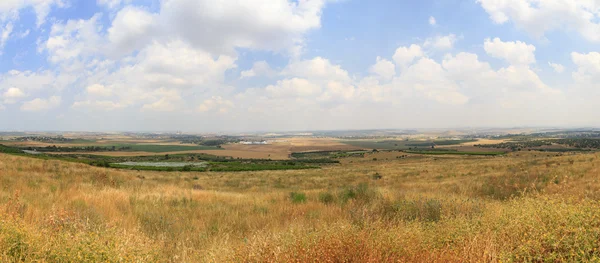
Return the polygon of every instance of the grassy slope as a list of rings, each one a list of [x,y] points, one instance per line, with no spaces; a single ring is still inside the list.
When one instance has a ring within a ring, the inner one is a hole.
[[[600,155],[590,154],[557,157],[553,154],[527,153],[497,157],[436,158],[423,156],[383,162],[382,154],[344,160],[344,165],[327,167],[320,170],[244,172],[240,173],[168,173],[113,170],[51,160],[43,160],[0,154],[0,262],[23,261],[117,262],[121,261],[240,262],[332,261],[337,262],[466,262],[547,261],[555,262],[592,261],[600,259],[600,190]],[[377,156],[380,161],[371,161],[372,156]]]

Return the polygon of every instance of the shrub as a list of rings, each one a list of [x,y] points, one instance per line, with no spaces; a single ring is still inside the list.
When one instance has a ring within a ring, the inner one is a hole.
[[[354,199],[360,202],[368,203],[374,200],[377,196],[377,191],[370,188],[367,183],[362,183],[357,186],[353,188],[348,188],[341,191],[338,195],[341,202],[345,203],[352,199]]]
[[[306,201],[306,196],[304,193],[298,192],[291,192],[290,195],[290,199],[292,202],[293,203],[305,203]]]
[[[416,220],[430,222],[436,222],[441,219],[442,211],[442,205],[440,201],[436,199],[426,199],[422,200],[404,200],[396,202],[393,206],[396,214],[399,217],[403,220],[410,221]]]
[[[511,198],[520,196],[528,192],[537,192],[543,189],[551,179],[548,175],[539,175],[531,173],[526,173],[524,174],[518,174],[506,176],[497,176],[487,177],[483,179],[483,182],[479,190],[481,195],[493,198],[493,199],[504,200]]]
[[[319,200],[321,203],[328,204],[332,203],[336,200],[335,199],[334,195],[329,192],[323,192],[319,194]]]

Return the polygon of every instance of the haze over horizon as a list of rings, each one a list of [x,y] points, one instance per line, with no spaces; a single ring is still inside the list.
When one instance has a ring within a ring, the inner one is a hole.
[[[96,0],[2,0],[0,6],[0,130],[112,131],[284,131],[367,129],[391,129],[473,127],[597,127],[600,95],[600,2],[591,0],[434,0],[414,1],[302,0],[254,0],[220,1],[198,0]]]

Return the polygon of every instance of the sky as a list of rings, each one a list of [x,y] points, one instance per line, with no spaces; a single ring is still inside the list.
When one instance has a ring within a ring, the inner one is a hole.
[[[599,127],[600,110],[600,1],[592,0],[205,0],[0,0],[0,131],[179,131],[196,132],[322,130],[545,126],[560,127]]]

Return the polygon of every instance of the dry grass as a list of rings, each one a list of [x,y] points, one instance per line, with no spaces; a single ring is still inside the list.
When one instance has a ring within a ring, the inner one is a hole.
[[[430,157],[388,158],[381,153],[374,162],[371,157],[346,159],[342,165],[329,166],[319,170],[224,173],[143,172],[106,169],[77,164],[0,155],[0,262],[308,262],[567,262],[600,260],[600,193],[600,160],[596,154],[554,156],[531,153],[512,154],[504,157]]]

